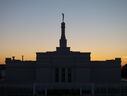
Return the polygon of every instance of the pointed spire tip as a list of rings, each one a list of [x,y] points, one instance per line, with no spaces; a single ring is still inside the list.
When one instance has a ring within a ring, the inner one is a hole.
[[[62,22],[64,22],[64,13],[62,13]]]

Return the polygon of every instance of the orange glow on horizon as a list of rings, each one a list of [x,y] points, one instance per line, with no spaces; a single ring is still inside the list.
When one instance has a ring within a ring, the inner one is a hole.
[[[111,56],[107,58],[102,55],[103,56],[99,55],[101,56],[95,55],[97,56],[92,55],[92,52],[91,55],[91,61],[102,61],[109,60],[117,58],[118,57],[113,57]],[[15,56],[15,59],[20,60],[22,59],[22,55],[15,54],[17,55],[6,56],[6,57],[2,56],[0,59],[0,64],[5,64],[5,58],[9,58],[7,57],[11,58],[13,57],[11,56]],[[36,61],[36,53],[34,54],[24,54],[24,60],[29,61]],[[127,65],[127,57],[125,56],[126,57],[121,57],[121,62],[122,60],[121,64],[123,67],[126,63]],[[45,52],[47,51],[42,51]],[[83,52],[83,51],[82,50],[82,52]]]

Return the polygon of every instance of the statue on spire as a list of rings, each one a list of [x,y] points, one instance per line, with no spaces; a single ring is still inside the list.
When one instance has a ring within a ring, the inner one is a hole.
[[[62,22],[64,22],[64,13],[62,13]]]

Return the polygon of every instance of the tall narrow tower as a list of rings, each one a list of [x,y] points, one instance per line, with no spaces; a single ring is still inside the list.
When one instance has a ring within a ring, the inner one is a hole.
[[[59,47],[57,47],[57,52],[66,52],[70,51],[70,47],[67,47],[67,42],[65,34],[65,25],[64,18],[64,14],[62,12],[62,17],[61,30],[61,37],[59,41]]]
[[[62,12],[62,19],[61,28],[61,32],[60,45],[61,48],[66,48],[67,46],[67,42],[65,34],[65,25],[64,18],[64,14]]]

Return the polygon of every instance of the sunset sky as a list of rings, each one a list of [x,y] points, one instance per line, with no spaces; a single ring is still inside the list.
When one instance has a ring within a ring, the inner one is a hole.
[[[122,64],[127,63],[127,0],[0,0],[0,64],[4,64],[5,58],[14,56],[18,59],[21,59],[23,54],[25,60],[36,60],[36,52],[55,51],[57,46],[59,46],[59,41],[61,32],[60,25],[62,18],[61,13],[65,13],[66,32],[66,36],[68,41],[68,45],[72,51],[91,52],[91,60],[100,60],[113,59],[116,57],[122,57]]]

